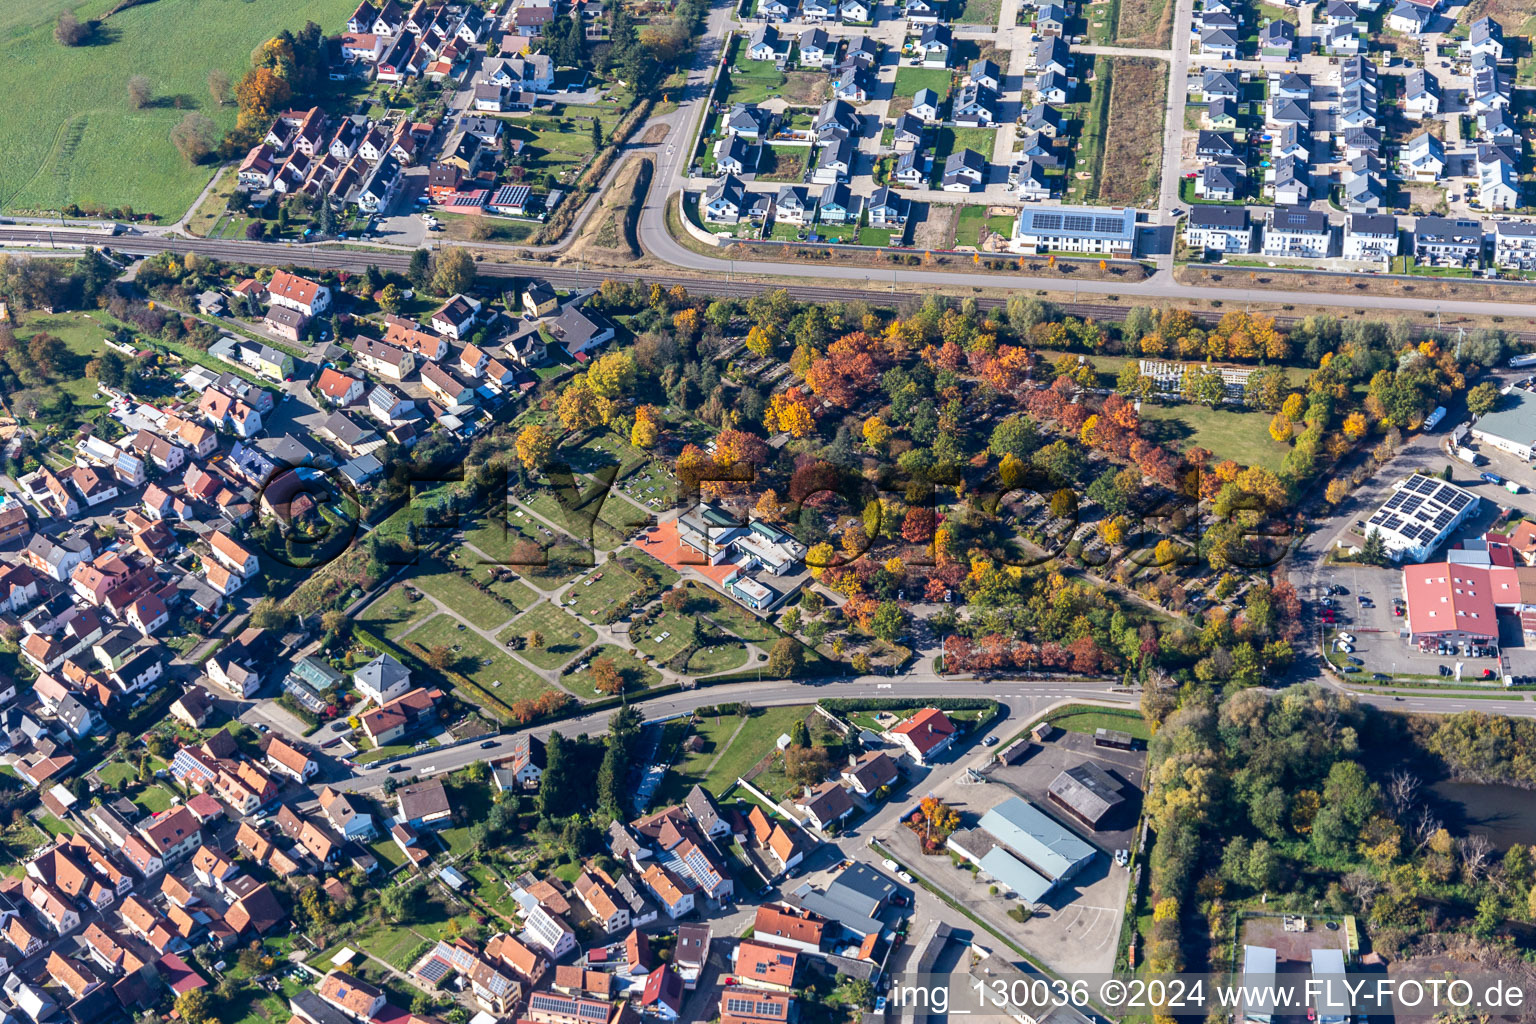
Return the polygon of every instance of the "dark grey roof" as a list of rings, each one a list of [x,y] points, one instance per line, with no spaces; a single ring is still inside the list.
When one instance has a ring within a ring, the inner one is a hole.
[[[1293,232],[1316,233],[1325,233],[1331,230],[1327,213],[1310,210],[1303,207],[1277,207],[1272,211],[1271,223],[1276,229]]]
[[[1246,207],[1238,206],[1198,204],[1191,207],[1189,214],[1189,226],[1200,228],[1216,228],[1234,230],[1249,228],[1249,215]]]
[[[1394,236],[1397,232],[1397,221],[1395,216],[1382,214],[1361,214],[1357,213],[1350,216],[1348,220],[1350,234],[1366,234],[1378,236]]]

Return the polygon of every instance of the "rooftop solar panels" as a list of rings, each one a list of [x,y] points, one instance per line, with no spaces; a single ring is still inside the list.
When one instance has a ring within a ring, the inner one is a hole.
[[[1062,216],[1058,214],[1036,214],[1033,219],[1034,226],[1039,229],[1052,230],[1059,230],[1062,226]]]
[[[416,974],[423,979],[434,985],[442,981],[452,969],[451,965],[443,960],[434,957],[418,968]]]
[[[1122,230],[1122,222],[1114,218],[1095,218],[1093,230],[1100,233],[1113,233]]]
[[[1452,484],[1426,474],[1416,474],[1405,479],[1368,520],[1368,528],[1380,530],[1388,551],[1397,559],[1409,555],[1417,559],[1428,557],[1433,548],[1444,541],[1450,531],[1475,504],[1475,496]]]
[[[1085,232],[1094,230],[1095,218],[1083,215],[1066,215],[1062,218],[1065,229],[1071,231]]]

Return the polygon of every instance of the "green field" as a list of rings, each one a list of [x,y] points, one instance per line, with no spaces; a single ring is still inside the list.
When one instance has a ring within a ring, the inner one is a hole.
[[[590,651],[588,656],[584,659],[587,663],[599,657],[608,657],[614,661],[624,681],[624,692],[632,692],[654,686],[662,680],[660,672],[644,663],[627,650],[611,645],[602,645]],[[603,696],[594,689],[589,669],[567,675],[561,682],[582,700],[599,699]]]
[[[459,628],[461,624],[451,616],[438,614],[413,631],[405,642],[413,648],[412,653],[420,656],[421,650],[441,646],[448,648],[455,659],[450,669],[468,678],[494,696],[508,703],[518,699],[535,696],[547,688],[539,677],[472,631]]]
[[[687,670],[690,675],[703,676],[740,669],[747,662],[748,652],[744,644],[732,640],[722,643],[703,646],[693,653],[687,665]]]
[[[939,96],[941,101],[949,96],[953,73],[950,69],[910,67],[901,67],[896,73],[892,95],[909,99],[925,88],[934,90]]]
[[[517,610],[489,597],[478,590],[456,570],[433,563],[426,563],[413,577],[413,583],[426,593],[436,598],[467,622],[482,629],[495,629],[515,616]]]
[[[358,619],[365,628],[380,631],[386,639],[394,640],[433,613],[435,609],[431,602],[424,599],[413,602],[408,599],[403,588],[396,585],[366,608]]]
[[[213,107],[207,86],[208,73],[217,67],[236,82],[247,68],[252,49],[282,29],[299,30],[307,19],[317,21],[327,33],[338,33],[356,4],[349,0],[160,0],[121,11],[102,24],[94,44],[67,48],[53,40],[57,15],[70,10],[82,21],[100,17],[113,5],[107,0],[0,0],[0,93],[11,98],[0,109],[0,210],[57,210],[71,202],[107,208],[125,205],[173,219],[185,212],[212,174],[213,166],[190,167],[169,142],[169,132],[192,109],[211,116],[221,132],[234,126],[235,106]],[[135,73],[151,78],[155,97],[145,109],[131,109],[125,83]]]
[[[576,600],[575,608],[589,618],[599,622],[605,622],[611,609],[622,602],[626,602],[645,588],[617,562],[610,560],[588,574],[568,591],[568,597]],[[587,580],[594,580],[588,585]]]
[[[1001,234],[1006,237],[1011,234],[1014,218],[1007,215],[987,215],[988,206],[965,206],[960,209],[956,231],[955,245],[979,246],[983,228]]]
[[[1290,446],[1273,440],[1267,432],[1271,415],[1263,412],[1241,412],[1183,403],[1166,406],[1144,402],[1140,415],[1150,438],[1169,443],[1181,450],[1197,445],[1210,450],[1218,460],[1230,459],[1246,466],[1257,466],[1277,472]]]
[[[767,708],[749,718],[703,778],[703,786],[717,795],[774,750],[779,736],[790,732],[795,721],[805,719],[811,710],[807,705]],[[722,719],[723,722],[739,722],[739,719]]]
[[[525,117],[507,127],[508,134],[523,141],[528,158],[525,165],[534,173],[550,173],[563,182],[569,182],[592,159],[593,151],[589,121],[547,117]]]
[[[544,637],[543,648],[522,647],[518,652],[526,661],[542,669],[561,669],[596,640],[594,631],[554,604],[541,603],[519,618],[498,637],[504,643],[511,638],[526,638],[529,633],[537,629]]]
[[[652,655],[657,661],[665,663],[678,654],[687,646],[688,630],[694,617],[690,615],[683,615],[670,611],[663,611],[660,617],[653,622],[632,630],[631,639],[637,649]],[[664,632],[670,634],[665,640],[657,640]]]
[[[1144,742],[1150,739],[1150,729],[1144,718],[1136,714],[1117,714],[1112,711],[1078,710],[1064,709],[1066,713],[1050,716],[1051,724],[1070,732],[1092,734],[1099,728],[1122,731]]]
[[[932,182],[936,187],[942,182],[945,160],[952,154],[968,148],[976,152],[990,165],[995,145],[996,130],[987,128],[956,128],[944,127],[939,129],[933,159]]]

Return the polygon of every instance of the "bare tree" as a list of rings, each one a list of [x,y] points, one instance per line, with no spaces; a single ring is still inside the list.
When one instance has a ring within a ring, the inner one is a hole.
[[[1388,796],[1397,814],[1402,815],[1412,807],[1416,800],[1422,781],[1414,774],[1402,769],[1396,769],[1389,776],[1387,790]]]
[[[1428,806],[1421,808],[1419,815],[1412,824],[1412,833],[1415,839],[1416,849],[1425,847],[1434,835],[1441,827],[1441,821],[1432,812]]]
[[[54,34],[57,42],[68,47],[78,46],[85,42],[91,33],[90,23],[81,23],[75,15],[69,12],[65,12],[60,14],[57,20]]]
[[[147,105],[153,96],[153,85],[147,77],[142,75],[133,75],[128,79],[127,88],[130,104],[136,109],[141,109]]]
[[[1460,842],[1460,851],[1465,875],[1474,884],[1480,879],[1487,867],[1494,846],[1485,834],[1472,834]]]
[[[213,69],[208,73],[207,84],[212,98],[220,107],[228,104],[232,96],[230,78],[222,69]]]
[[[1366,870],[1355,870],[1346,874],[1341,881],[1344,889],[1355,897],[1359,902],[1363,910],[1368,912],[1376,896],[1383,884]]]
[[[183,157],[191,164],[196,164],[206,157],[213,149],[217,138],[217,130],[213,121],[205,115],[197,112],[192,112],[185,115],[183,119],[172,129],[171,140]]]

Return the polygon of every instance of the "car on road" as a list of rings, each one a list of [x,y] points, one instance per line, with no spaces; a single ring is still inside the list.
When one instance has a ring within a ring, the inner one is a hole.
[[[1496,474],[1486,472],[1479,475],[1484,482],[1495,485],[1503,485],[1503,478]]]
[[[488,740],[480,744],[480,749],[492,749],[498,746],[498,740]]]
[[[255,727],[259,732],[264,733],[269,732],[269,727],[264,723],[257,723]]]
[[[401,772],[407,770],[407,766],[403,764],[393,764],[388,767],[387,772],[391,774]]]
[[[994,735],[989,735],[983,739],[983,745],[988,746],[994,745],[998,742],[998,738]]]
[[[349,728],[348,723],[344,721],[338,721],[332,724],[331,728],[333,732],[342,732]]]

